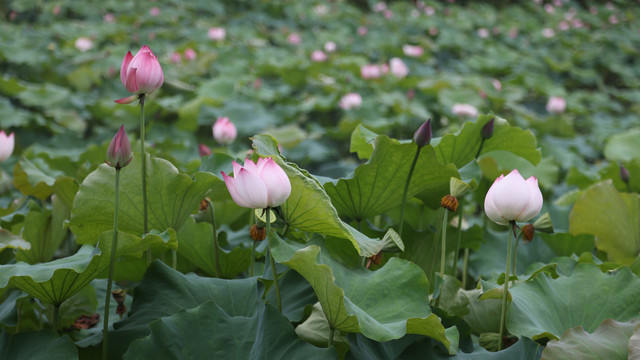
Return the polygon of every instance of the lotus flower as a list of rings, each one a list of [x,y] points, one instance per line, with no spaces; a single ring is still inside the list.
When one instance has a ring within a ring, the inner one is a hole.
[[[286,174],[278,164],[271,158],[260,158],[256,164],[247,157],[243,167],[234,161],[233,166],[234,176],[231,177],[222,172],[225,183],[234,201],[242,207],[258,209],[263,208],[280,206],[286,201],[291,192],[291,184],[289,179]]]
[[[113,138],[107,150],[107,164],[118,169],[119,169],[128,165],[132,158],[130,144],[123,125],[119,130]]]
[[[461,104],[457,103],[452,106],[452,111],[455,115],[459,116],[475,118],[478,114],[478,112],[477,108],[472,105],[468,104]]]
[[[214,138],[218,143],[226,145],[233,143],[237,136],[237,130],[234,124],[226,117],[219,117],[215,123],[212,128]]]
[[[493,222],[503,225],[507,225],[511,221],[528,221],[539,213],[542,207],[543,199],[536,177],[532,176],[525,180],[516,169],[506,176],[502,175],[495,180],[486,195],[484,205],[485,213]]]
[[[413,57],[419,57],[423,55],[424,51],[422,47],[407,44],[403,46],[403,51],[406,56]]]
[[[217,27],[210,27],[207,33],[209,39],[220,41],[225,39],[226,35],[226,31],[225,28]]]
[[[339,103],[339,106],[343,109],[347,110],[351,109],[355,109],[359,108],[362,104],[362,98],[360,94],[356,93],[348,93],[342,97]]]
[[[321,50],[315,50],[311,53],[310,57],[313,62],[323,62],[327,60],[327,55]]]
[[[546,110],[550,113],[561,113],[565,111],[566,107],[566,101],[563,97],[553,96],[551,97],[550,97],[546,105]]]
[[[0,162],[7,160],[11,155],[14,149],[15,142],[14,135],[13,131],[8,137],[4,131],[0,131]]]
[[[406,64],[399,58],[394,58],[390,59],[389,64],[390,70],[393,75],[398,78],[403,78],[407,76],[409,72],[409,70]]]
[[[163,71],[156,57],[148,46],[144,45],[134,57],[130,51],[126,54],[122,63],[120,75],[122,83],[130,93],[136,94],[135,95],[115,101],[121,104],[128,104],[138,99],[140,95],[150,94],[162,86],[164,80]]]

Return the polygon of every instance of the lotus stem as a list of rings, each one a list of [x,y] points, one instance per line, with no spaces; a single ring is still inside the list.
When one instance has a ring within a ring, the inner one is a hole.
[[[266,230],[268,238],[269,254],[269,258],[270,264],[272,271],[273,279],[276,293],[277,303],[278,310],[282,313],[282,305],[279,285],[278,283],[276,266],[275,261],[271,252],[270,245],[272,237],[271,228],[271,221],[270,217],[271,213],[270,208],[266,208]]]
[[[508,235],[507,254],[507,262],[506,266],[504,284],[504,288],[502,302],[501,317],[499,334],[498,345],[498,351],[502,350],[503,344],[503,337],[505,333],[505,327],[507,307],[508,293],[509,282],[511,265],[511,261],[512,239],[511,234],[513,233],[515,238],[515,221],[511,221],[510,225],[513,231],[510,230]]]
[[[119,198],[120,168],[116,166],[115,187],[115,200],[113,230],[109,268],[109,272],[106,292],[105,297],[105,306],[103,322],[103,332],[102,355],[103,360],[107,360],[108,344],[108,339],[109,317],[111,295],[116,255],[118,235],[118,225],[119,203]]]
[[[408,174],[403,192],[401,206],[399,224],[399,229],[398,233],[402,239],[404,220],[404,215],[406,200],[410,183],[419,155],[420,151],[422,147],[418,146]]]
[[[333,341],[335,330],[334,328],[330,326],[329,329],[328,347],[332,347],[333,345]]]
[[[445,208],[444,211],[442,224],[441,239],[441,253],[440,274],[443,279],[444,279],[445,272],[446,250],[446,237],[448,217],[449,210]]]
[[[54,305],[53,319],[53,323],[52,326],[54,331],[57,332],[59,327],[59,311],[60,305]]]
[[[463,263],[462,283],[462,289],[466,289],[467,281],[468,264],[469,260],[469,256],[470,252],[469,248],[465,248],[464,250]]]
[[[457,234],[457,238],[456,249],[453,260],[453,276],[456,277],[459,254],[461,242],[462,226],[463,204],[461,199],[458,207],[460,210],[458,215]]]
[[[144,93],[139,96],[140,112],[140,128],[141,160],[142,187],[143,209],[143,226],[144,234],[148,234],[148,207],[147,202],[146,179],[146,165],[145,142],[145,128],[146,128],[144,111],[145,95]],[[148,266],[151,263],[152,259],[151,249],[147,249],[147,262]]]
[[[212,201],[206,198],[208,204],[208,208],[210,211],[210,218],[213,229],[213,243],[214,257],[215,265],[216,277],[220,277],[222,272],[221,272],[219,256],[219,246],[217,233],[217,229],[215,221],[215,217],[214,208]],[[253,254],[252,257],[253,259]]]

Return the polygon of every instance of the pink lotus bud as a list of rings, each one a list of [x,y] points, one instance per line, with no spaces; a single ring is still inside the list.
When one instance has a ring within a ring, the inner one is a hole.
[[[144,45],[134,57],[129,51],[122,62],[120,74],[121,81],[128,91],[136,95],[149,94],[160,88],[164,81],[164,77],[162,69],[156,57],[148,46]],[[116,100],[117,103],[132,103],[138,96],[136,96]]]
[[[367,27],[363,26],[359,26],[357,30],[358,35],[362,36],[366,35],[368,31]]]
[[[233,166],[234,175],[231,177],[222,172],[225,184],[234,201],[240,206],[255,209],[280,206],[286,201],[291,192],[291,184],[289,179],[286,174],[278,164],[271,158],[260,158],[256,164],[247,157],[243,167],[234,161]]]
[[[103,20],[108,23],[114,23],[115,21],[116,20],[114,15],[112,14],[114,13],[107,13],[103,16]]]
[[[403,51],[406,56],[413,57],[418,57],[422,56],[424,52],[423,48],[419,46],[415,46],[407,44],[406,43],[403,47]]]
[[[93,41],[90,39],[86,37],[81,37],[77,39],[76,40],[74,44],[77,50],[81,52],[85,52],[89,50],[93,47]]]
[[[409,70],[406,64],[399,58],[391,58],[389,64],[391,73],[396,77],[399,78],[403,78],[407,76],[409,72]]]
[[[424,11],[426,15],[431,16],[435,14],[435,8],[431,6],[426,6],[428,7],[425,7]]]
[[[536,177],[532,176],[526,180],[521,176],[517,170],[514,170],[506,176],[502,175],[495,180],[486,195],[484,205],[485,212],[488,217],[497,224],[506,225],[511,221],[528,221],[539,213],[542,207],[543,199]]]
[[[327,60],[327,56],[323,51],[319,50],[316,50],[311,53],[310,57],[313,62],[323,62]]]
[[[474,118],[478,116],[478,111],[473,105],[467,104],[460,104],[458,103],[453,105],[452,110],[453,113],[458,116]]]
[[[324,49],[325,51],[330,53],[336,51],[337,46],[336,46],[335,42],[331,41],[329,41],[324,44]]]
[[[302,41],[302,40],[301,36],[297,33],[290,33],[287,39],[290,44],[295,45],[300,45]]]
[[[564,98],[562,97],[557,96],[554,96],[550,97],[546,105],[546,110],[550,113],[561,113],[565,111],[566,107],[566,102]]]
[[[13,152],[15,144],[14,134],[13,132],[7,136],[3,129],[0,133],[0,163],[6,160],[10,157]]]
[[[219,41],[224,40],[226,36],[226,32],[225,28],[217,27],[210,27],[207,33],[209,39]]]
[[[156,17],[160,15],[160,9],[157,7],[153,7],[149,10],[149,14],[152,16]]]
[[[236,139],[237,135],[237,130],[234,124],[226,117],[219,117],[215,123],[212,128],[213,134],[214,139],[219,143],[225,145],[231,144]]]
[[[190,48],[186,48],[188,49],[185,49],[184,54],[185,59],[191,61],[196,59],[197,55],[194,49]]]
[[[502,85],[500,81],[496,79],[495,78],[492,82],[492,84],[497,91],[501,91],[502,87]]]
[[[128,165],[132,158],[130,144],[123,125],[121,127],[112,140],[107,150],[107,164],[118,169],[119,169]]]
[[[211,155],[212,153],[211,149],[205,145],[201,143],[198,146],[198,152],[200,157]]]
[[[169,61],[174,64],[180,63],[181,61],[182,56],[181,55],[179,52],[174,52],[170,54],[170,56]]]
[[[429,144],[432,138],[431,119],[429,119],[418,128],[414,134],[413,140],[419,148],[421,148]]]
[[[362,104],[362,98],[360,94],[356,93],[348,93],[342,97],[339,103],[339,106],[343,109],[347,110],[351,109],[355,109],[359,108]]]
[[[369,64],[361,67],[361,75],[363,79],[373,79],[380,78],[382,74],[382,70],[379,65],[373,64]]]

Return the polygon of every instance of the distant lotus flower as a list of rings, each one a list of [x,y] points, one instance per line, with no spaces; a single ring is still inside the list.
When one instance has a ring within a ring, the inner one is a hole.
[[[293,45],[297,45],[301,44],[302,40],[301,36],[297,33],[291,33],[288,37],[287,39],[289,43]]]
[[[174,64],[176,64],[180,62],[182,57],[180,53],[178,52],[174,52],[170,54],[170,58],[169,61]]]
[[[325,15],[329,12],[329,8],[325,4],[321,4],[314,7],[314,11],[317,15],[321,16]]]
[[[363,79],[373,79],[380,78],[382,74],[382,70],[379,65],[373,64],[369,64],[361,67],[361,75]]]
[[[212,153],[211,149],[205,145],[201,143],[198,146],[198,152],[200,157],[211,155]]]
[[[413,57],[419,57],[423,55],[424,51],[422,47],[406,44],[403,47],[403,52],[406,56]]]
[[[186,50],[185,48],[184,55],[185,59],[191,61],[196,59],[197,55],[195,50],[191,48],[187,48]]]
[[[89,50],[93,47],[93,41],[90,39],[86,37],[78,37],[80,38],[76,39],[75,44],[76,49],[80,51],[81,52],[85,52]]]
[[[553,29],[549,28],[546,28],[542,29],[542,35],[546,38],[550,38],[554,36],[555,36],[555,31]]]
[[[490,34],[488,29],[484,28],[479,28],[477,31],[477,35],[481,38],[488,38]]]
[[[226,32],[225,28],[219,27],[210,27],[207,33],[209,39],[219,41],[224,40],[226,36]]]
[[[60,5],[56,5],[52,10],[52,14],[55,15],[59,15],[61,11],[61,9]]]
[[[134,57],[129,51],[125,56],[121,66],[120,76],[122,83],[130,93],[136,94],[129,97],[116,100],[117,103],[126,104],[133,102],[142,94],[150,94],[162,86],[164,81],[164,77],[162,69],[156,57],[148,46],[144,44]]]
[[[311,53],[310,57],[313,62],[323,62],[327,60],[327,55],[321,50],[316,50]]]
[[[325,51],[330,53],[336,51],[337,46],[336,46],[335,42],[331,41],[329,41],[324,44],[324,49]]]
[[[157,7],[153,7],[149,10],[149,14],[152,16],[156,17],[160,15],[160,9]]]
[[[486,195],[484,205],[485,213],[493,222],[503,225],[507,225],[511,221],[517,221],[519,222],[528,221],[539,213],[543,204],[543,198],[536,178],[532,176],[525,180],[516,169],[506,176],[502,175],[495,180]]]
[[[545,4],[544,6],[544,10],[549,14],[553,14],[555,11],[555,9],[553,5],[551,4]]]
[[[222,172],[225,184],[234,201],[242,207],[258,209],[270,207],[276,207],[282,205],[287,199],[291,192],[291,184],[289,179],[286,174],[278,164],[271,158],[260,158],[256,164],[247,157],[243,167],[234,161],[233,166],[234,175],[231,177]]]
[[[435,8],[434,8],[431,6],[426,6],[424,10],[425,14],[428,14],[426,15],[431,16],[435,14]]]
[[[472,105],[468,104],[461,104],[457,103],[453,105],[452,110],[453,113],[458,116],[469,117],[473,118],[478,116],[478,112],[477,108]]]
[[[368,31],[367,27],[363,26],[359,26],[357,30],[358,35],[362,36],[366,35]]]
[[[376,12],[381,12],[387,9],[387,7],[386,3],[382,2],[378,2],[373,6],[373,10]]]
[[[613,14],[608,17],[608,20],[611,25],[612,24],[618,24],[619,22],[619,21],[616,15]]]
[[[565,31],[569,29],[570,27],[569,23],[565,21],[561,21],[558,25],[558,29],[562,31]]]
[[[132,158],[130,144],[123,125],[119,130],[113,138],[108,147],[107,152],[107,164],[118,169],[119,169],[128,165]]]
[[[553,4],[557,7],[561,7],[563,5],[563,1],[561,0],[553,0]]]
[[[492,84],[496,90],[501,91],[502,87],[502,85],[500,81],[496,79],[495,78],[492,82]]]
[[[572,27],[577,29],[578,28],[582,28],[584,25],[584,23],[579,19],[573,19],[571,22]]]
[[[215,123],[212,128],[213,134],[214,139],[219,143],[225,145],[231,144],[236,139],[237,135],[237,130],[234,124],[226,117],[219,117]]]
[[[111,13],[107,13],[103,16],[103,20],[108,23],[114,23],[116,19],[115,20],[115,16]]]
[[[7,136],[3,129],[0,133],[0,163],[6,160],[10,157],[13,152],[15,144],[14,134],[13,132]]]
[[[392,11],[387,9],[383,11],[383,16],[387,19],[389,19],[393,17],[393,13]]]
[[[546,105],[546,110],[550,113],[561,113],[565,111],[566,107],[566,100],[562,97],[557,96],[553,96],[548,99],[548,101]]]
[[[399,78],[403,78],[407,76],[409,72],[409,70],[406,64],[399,58],[391,58],[389,64],[391,72],[395,77]]]
[[[356,93],[348,93],[342,97],[339,103],[339,106],[343,109],[347,110],[351,109],[355,109],[359,108],[362,104],[362,98],[360,94]]]

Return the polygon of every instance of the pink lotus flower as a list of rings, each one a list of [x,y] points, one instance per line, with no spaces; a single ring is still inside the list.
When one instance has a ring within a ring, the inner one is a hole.
[[[357,30],[358,35],[362,36],[366,35],[368,31],[367,27],[363,26],[359,26]]]
[[[396,77],[399,78],[403,78],[407,76],[409,72],[409,70],[406,64],[399,58],[391,58],[389,64],[391,73]]]
[[[149,10],[149,14],[152,16],[156,17],[160,15],[160,9],[157,7],[153,7]]]
[[[130,144],[123,125],[122,126],[113,138],[108,147],[106,157],[107,155],[107,164],[118,169],[119,169],[128,165],[132,158]]]
[[[242,207],[258,209],[263,208],[280,206],[286,201],[291,192],[291,184],[289,179],[286,174],[278,164],[271,158],[260,158],[256,164],[247,158],[243,166],[239,165],[234,160],[233,165],[234,176],[231,177],[222,172],[223,178],[229,192],[234,201]]]
[[[431,6],[426,6],[428,7],[425,7],[424,11],[426,15],[431,16],[435,14],[435,8]]]
[[[205,145],[201,143],[198,146],[198,152],[200,157],[211,155],[212,153],[211,149]]]
[[[493,222],[503,225],[507,225],[511,221],[528,221],[539,213],[542,207],[543,199],[536,177],[532,176],[525,180],[516,169],[511,172],[506,176],[502,175],[495,180],[486,195],[484,205],[485,213]]]
[[[381,12],[387,9],[387,7],[386,3],[382,2],[378,2],[373,6],[373,10],[376,12]]]
[[[90,39],[86,37],[79,37],[75,42],[74,44],[77,50],[81,52],[85,52],[89,50],[93,47],[93,41]]]
[[[453,105],[452,110],[453,113],[458,116],[468,117],[472,118],[477,117],[478,113],[478,112],[477,108],[472,105],[468,104],[461,104],[457,103]]]
[[[219,41],[224,40],[226,36],[226,32],[225,28],[217,27],[210,27],[207,33],[208,37],[208,38],[214,40]]]
[[[557,96],[553,96],[548,99],[548,101],[546,105],[546,110],[550,113],[561,113],[565,111],[566,107],[566,100],[562,97]]]
[[[121,81],[128,91],[136,95],[114,101],[121,104],[127,104],[132,102],[139,98],[139,95],[145,95],[150,94],[162,86],[164,81],[164,77],[162,69],[156,57],[148,46],[144,45],[133,57],[130,51],[126,54],[122,63],[120,73]]]
[[[407,44],[406,43],[403,47],[403,51],[406,56],[413,57],[418,57],[422,56],[424,52],[423,48],[419,46],[415,46]]]
[[[477,31],[477,35],[481,38],[488,38],[490,34],[488,29],[484,28],[479,28]]]
[[[191,61],[196,59],[197,58],[197,54],[195,50],[191,48],[187,48],[186,50],[185,48],[184,55],[185,59]]]
[[[379,65],[373,64],[368,64],[361,67],[361,75],[363,79],[373,79],[380,78],[382,74],[383,71]]]
[[[362,104],[362,98],[360,94],[356,93],[348,93],[342,97],[339,103],[339,106],[343,109],[347,110],[351,109],[355,109],[359,108]]]
[[[103,16],[103,20],[108,23],[114,23],[115,21],[116,20],[114,15],[112,14],[114,13],[107,13]]]
[[[302,43],[302,39],[301,36],[297,33],[290,33],[287,39],[290,44],[295,45],[299,45]]]
[[[502,86],[501,82],[497,79],[493,79],[492,84],[497,91],[501,91],[502,87]]]
[[[310,57],[313,62],[323,62],[327,60],[327,55],[321,50],[316,50],[311,53]]]
[[[3,129],[0,133],[0,163],[6,160],[10,157],[13,152],[15,144],[14,134],[13,132],[7,136]]]
[[[236,139],[237,135],[237,130],[234,124],[226,117],[219,117],[215,123],[212,128],[213,134],[214,139],[219,143],[225,145],[231,144]]]
[[[336,51],[337,46],[336,46],[335,42],[331,41],[329,41],[324,44],[324,49],[325,51],[330,53]]]

